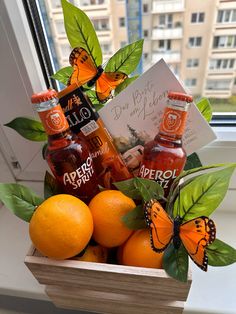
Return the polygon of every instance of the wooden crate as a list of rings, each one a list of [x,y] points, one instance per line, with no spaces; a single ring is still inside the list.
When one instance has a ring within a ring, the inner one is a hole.
[[[46,285],[46,292],[51,300],[56,306],[61,308],[82,310],[99,313],[130,314],[147,314],[151,313],[166,314],[178,314],[182,313],[184,306],[184,301],[186,301],[191,284],[191,278],[190,274],[187,283],[182,283],[171,278],[166,274],[164,270],[156,269],[115,265],[98,263],[82,262],[71,259],[62,261],[54,260],[41,256],[33,247],[25,258],[25,263],[39,283]]]

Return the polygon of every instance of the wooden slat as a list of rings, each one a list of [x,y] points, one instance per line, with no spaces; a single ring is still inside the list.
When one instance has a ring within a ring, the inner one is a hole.
[[[93,290],[110,291],[115,293],[126,292],[134,292],[141,293],[144,291],[161,300],[185,301],[187,297],[191,283],[190,277],[187,283],[182,283],[171,278],[166,274],[164,270],[143,268],[139,267],[130,267],[118,265],[113,265],[97,263],[80,262],[71,260],[63,261],[57,261],[41,257],[29,256],[25,258],[25,263],[40,283],[48,285],[67,286]]]
[[[183,310],[184,302],[160,302],[157,298],[155,299],[137,295],[120,295],[112,293],[105,293],[96,291],[65,287],[47,286],[46,291],[49,296],[57,306],[69,309],[77,309],[95,312],[97,313],[122,314],[151,314],[155,313],[162,314],[181,314]]]

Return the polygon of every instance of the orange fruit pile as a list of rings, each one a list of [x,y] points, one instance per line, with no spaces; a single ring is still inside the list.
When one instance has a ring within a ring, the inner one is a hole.
[[[112,254],[117,250],[117,259],[118,263],[129,266],[151,267],[156,268],[162,268],[162,263],[163,253],[160,254],[155,252],[151,249],[149,230],[145,229],[136,231],[129,229],[125,224],[123,220],[124,215],[135,209],[136,205],[132,199],[126,196],[122,192],[115,190],[106,190],[99,193],[93,198],[88,206],[83,202],[74,196],[63,194],[53,196],[44,201],[35,211],[30,222],[29,231],[32,242],[39,252],[48,257],[58,259],[62,259],[73,258],[77,260],[82,261],[105,263],[108,257],[110,248]],[[94,245],[88,244],[92,237],[96,244]]]

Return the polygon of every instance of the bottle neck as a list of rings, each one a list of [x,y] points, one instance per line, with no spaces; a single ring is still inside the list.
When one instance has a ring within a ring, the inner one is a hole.
[[[189,105],[189,104],[183,101],[175,100],[168,100],[168,103],[166,108],[165,109],[162,120],[160,126],[158,136],[167,140],[181,140],[185,130],[187,118],[187,113]]]
[[[42,102],[36,105],[36,109],[42,122],[42,123],[50,141],[54,140],[58,140],[63,138],[66,136],[71,136],[71,132],[69,128],[69,125],[63,112],[61,107],[58,103],[57,99],[53,98],[48,101]]]

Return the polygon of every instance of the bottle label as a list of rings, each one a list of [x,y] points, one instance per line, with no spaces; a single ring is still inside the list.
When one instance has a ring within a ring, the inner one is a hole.
[[[68,93],[65,95],[66,89],[60,98],[60,103],[71,129],[75,134],[79,135],[82,133],[86,138],[87,144],[92,156],[95,170],[98,178],[99,184],[107,188],[111,188],[111,183],[131,178],[132,177],[116,149],[110,136],[97,112],[93,108],[89,101],[80,88],[77,87],[71,91],[68,87]]]
[[[184,132],[187,116],[187,111],[182,111],[167,107],[164,113],[162,122],[160,126],[160,132],[173,135],[182,136]]]
[[[154,180],[160,184],[164,189],[167,189],[169,186],[169,181],[177,177],[179,173],[178,169],[171,169],[165,170],[157,169],[159,170],[154,169],[150,169],[142,165],[139,171],[139,177],[147,179]]]
[[[90,155],[85,162],[79,167],[74,171],[64,173],[63,178],[63,183],[65,187],[72,187],[73,190],[81,188],[81,186],[87,184],[93,176],[94,172],[92,161],[92,157]]]
[[[66,119],[60,106],[59,104],[51,109],[45,111],[39,112],[38,113],[44,127],[45,131],[48,135],[52,135],[60,133],[66,131],[69,127],[68,123]]]

